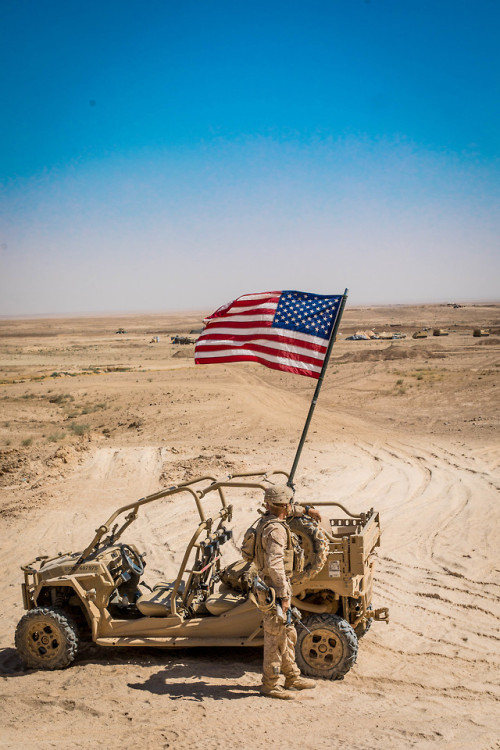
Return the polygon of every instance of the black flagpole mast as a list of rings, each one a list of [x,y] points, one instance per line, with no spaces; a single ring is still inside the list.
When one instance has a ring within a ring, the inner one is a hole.
[[[316,405],[330,357],[332,348],[335,341],[340,322],[346,302],[348,294],[348,289],[346,288],[344,293],[332,332],[329,341],[322,368],[311,403],[294,460],[287,484],[293,489],[293,481],[296,470],[307,435],[312,416]]]

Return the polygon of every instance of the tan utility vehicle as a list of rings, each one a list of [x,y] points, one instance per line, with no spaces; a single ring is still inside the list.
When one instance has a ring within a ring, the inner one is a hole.
[[[119,509],[97,530],[94,538],[82,552],[61,553],[52,558],[40,557],[23,567],[25,581],[22,586],[25,614],[17,626],[15,641],[23,662],[30,668],[56,669],[68,666],[75,659],[80,639],[91,640],[102,646],[154,646],[168,648],[198,646],[259,646],[263,644],[262,616],[252,589],[254,569],[242,560],[222,566],[222,547],[232,536],[231,523],[234,506],[227,504],[224,492],[227,488],[263,488],[265,479],[278,474],[288,476],[284,470],[233,475],[221,480],[210,477],[201,477],[148,496]],[[354,516],[336,502],[320,502],[317,506],[338,506],[347,517],[332,520],[330,530],[323,530],[307,516],[293,518],[289,524],[300,539],[305,552],[305,569],[293,578],[293,603],[301,612],[306,629],[298,627],[297,659],[304,674],[340,680],[356,661],[358,638],[365,633],[373,619],[389,621],[387,608],[372,610],[373,552],[380,542],[379,516],[374,510]],[[157,583],[152,589],[143,582],[144,556],[134,545],[118,541],[144,505],[181,492],[192,494],[201,520],[187,547],[176,580]],[[221,508],[211,517],[206,517],[202,499],[210,492],[218,493]]]

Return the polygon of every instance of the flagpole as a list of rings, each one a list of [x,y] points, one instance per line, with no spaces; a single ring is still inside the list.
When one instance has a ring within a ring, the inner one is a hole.
[[[329,341],[322,368],[311,403],[294,460],[287,483],[293,490],[293,480],[296,470],[307,435],[309,427],[318,398],[324,378],[325,373],[328,365],[331,353],[346,302],[348,294],[348,290],[346,287]]]

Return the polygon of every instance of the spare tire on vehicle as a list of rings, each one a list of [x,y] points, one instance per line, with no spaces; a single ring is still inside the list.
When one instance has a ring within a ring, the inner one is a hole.
[[[304,567],[301,573],[294,573],[291,577],[292,584],[307,581],[314,577],[324,566],[328,555],[328,541],[323,531],[319,525],[309,517],[305,515],[286,519],[291,530],[299,539],[300,544],[304,551]]]

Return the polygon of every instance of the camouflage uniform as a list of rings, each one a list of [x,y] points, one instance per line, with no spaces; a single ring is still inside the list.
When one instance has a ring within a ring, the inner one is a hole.
[[[295,661],[295,647],[297,636],[294,625],[284,625],[272,611],[265,612],[265,595],[262,595],[260,602],[263,607],[264,650],[263,675],[261,691],[264,695],[275,698],[290,699],[295,697],[288,689],[302,690],[315,687],[314,681],[302,677]],[[259,550],[255,560],[260,578],[275,592],[276,599],[290,599],[292,592],[285,565],[286,557],[291,567],[291,554],[288,550],[290,531],[284,520],[268,511],[261,521]],[[265,499],[269,504],[276,506],[286,506],[292,501],[293,493],[289,487],[273,486],[266,488]],[[304,513],[303,509],[293,505],[292,514],[298,516]],[[284,688],[278,685],[280,670],[285,676]]]
[[[262,686],[270,690],[278,684],[280,670],[284,674],[286,679],[292,680],[300,676],[300,671],[295,662],[295,647],[297,636],[294,625],[284,625],[273,612],[266,612],[263,617],[264,637],[263,679]],[[259,571],[259,575],[267,585],[274,589],[276,598],[291,598],[291,592],[290,583],[286,575],[284,565],[284,553],[287,546],[288,536],[282,522],[270,513],[263,517],[269,521],[264,527],[261,538],[264,555],[265,567]],[[275,517],[277,522],[271,521]]]

